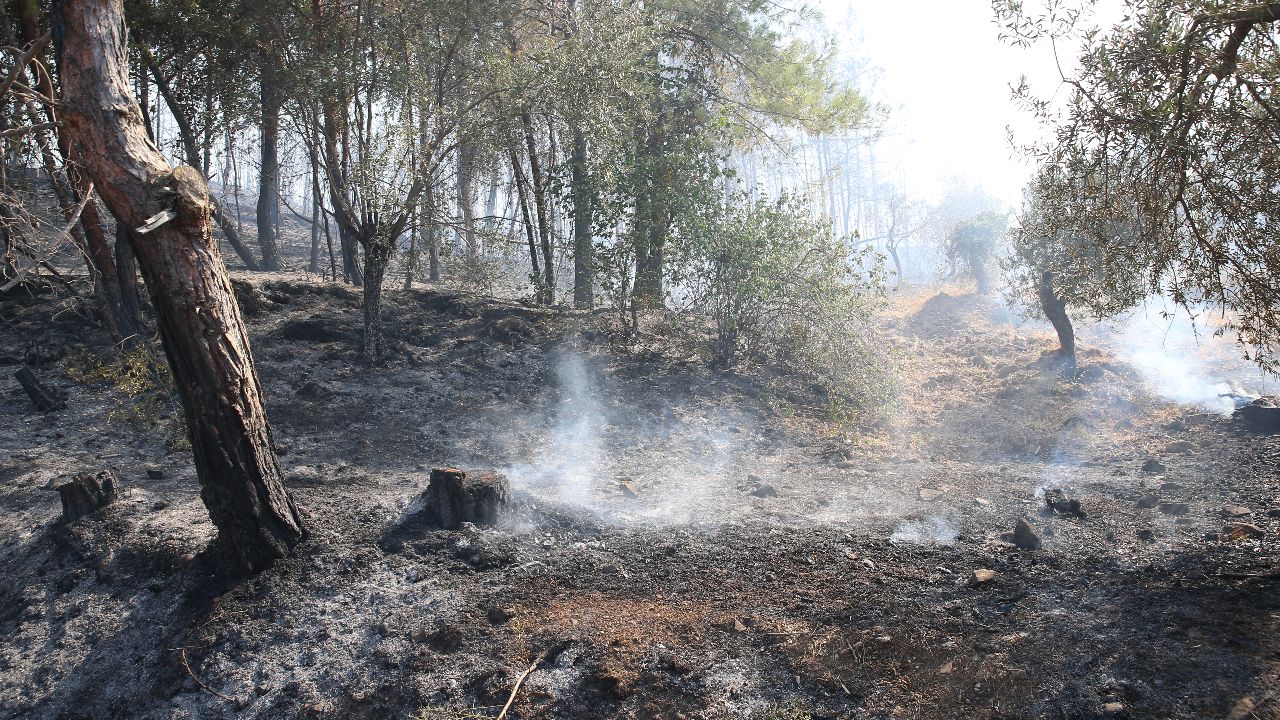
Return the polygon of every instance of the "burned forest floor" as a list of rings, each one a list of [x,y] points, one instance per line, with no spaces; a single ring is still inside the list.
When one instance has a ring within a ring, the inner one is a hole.
[[[1166,400],[1099,335],[1087,338],[1076,377],[1064,378],[1045,353],[1054,346],[1046,327],[1010,323],[996,304],[951,290],[899,294],[883,321],[883,354],[895,364],[898,383],[886,420],[852,428],[832,422],[821,399],[765,368],[721,373],[655,329],[633,347],[620,348],[607,313],[556,311],[429,290],[392,293],[385,308],[392,356],[379,368],[361,361],[359,294],[347,288],[288,276],[243,275],[237,280],[283,471],[311,532],[292,557],[247,580],[224,573],[173,404],[128,393],[150,379],[136,368],[90,373],[111,345],[79,300],[51,294],[0,298],[0,718],[497,718],[516,687],[508,718],[1178,718],[1280,718],[1280,436],[1252,434],[1231,418]],[[500,471],[511,481],[513,500],[498,526],[439,531],[414,520],[431,467]],[[116,502],[74,523],[61,523],[56,483],[107,468],[121,479]],[[67,402],[63,410],[38,413],[12,376],[24,363]],[[1020,550],[1012,532],[1022,518],[1040,547]]]

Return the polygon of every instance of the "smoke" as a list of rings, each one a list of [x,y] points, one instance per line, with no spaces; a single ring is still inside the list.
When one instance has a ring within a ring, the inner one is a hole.
[[[1229,415],[1237,408],[1237,400],[1245,400],[1276,391],[1277,383],[1240,355],[1232,337],[1214,335],[1214,328],[1196,324],[1184,311],[1155,299],[1128,317],[1119,329],[1117,356],[1138,370],[1156,393],[1172,402],[1224,415]]]
[[[519,485],[524,485],[571,505],[589,504],[603,453],[602,432],[607,418],[598,403],[594,379],[582,354],[575,350],[567,350],[561,353],[556,364],[559,398],[552,431],[547,435],[542,451],[532,462],[519,464],[506,469],[505,474]]]
[[[757,421],[741,409],[700,405],[696,412],[683,412],[689,398],[650,380],[646,397],[621,406],[609,404],[618,395],[615,379],[605,374],[581,351],[573,347],[562,350],[556,358],[555,406],[551,416],[523,420],[537,426],[538,443],[527,459],[502,469],[514,486],[536,497],[585,510],[606,521],[669,524],[718,524],[733,515],[750,512],[757,498],[749,494],[754,485],[748,479],[752,473],[770,474],[761,468],[746,466],[758,437]]]
[[[940,516],[932,516],[918,520],[907,521],[899,525],[891,535],[889,539],[891,543],[933,546],[939,545],[944,546],[952,545],[959,538],[959,532],[948,519]]]

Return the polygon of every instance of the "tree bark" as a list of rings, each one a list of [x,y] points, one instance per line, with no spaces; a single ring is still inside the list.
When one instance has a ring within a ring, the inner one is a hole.
[[[425,223],[429,270],[429,280],[434,283],[439,282],[441,278],[439,243],[440,234],[436,228],[435,219],[436,214],[435,199],[435,177],[428,184],[424,191],[424,216],[421,221]]]
[[[531,278],[535,286],[535,300],[540,304],[546,304],[545,296],[544,280],[540,270],[540,264],[534,225],[532,219],[529,207],[527,183],[518,153],[513,147],[509,152],[509,159],[513,168],[514,182],[518,196],[518,204],[527,240],[531,263]]]
[[[279,172],[278,142],[279,138],[280,101],[270,54],[265,54],[262,60],[263,66],[260,81],[261,99],[259,193],[256,208],[256,220],[259,244],[262,254],[262,268],[269,271],[278,271],[281,267],[277,235],[279,223],[279,202],[278,198]]]
[[[364,245],[365,268],[363,279],[364,357],[371,363],[381,362],[385,350],[381,311],[381,297],[386,269],[392,253],[392,249],[389,244],[375,241]]]
[[[131,229],[141,227],[158,214],[169,210],[176,216],[146,235],[131,230],[128,235],[155,307],[160,334],[184,408],[203,500],[221,539],[242,570],[255,573],[285,555],[305,535],[296,506],[282,483],[247,335],[229,279],[211,232],[209,190],[199,171],[186,165],[171,169],[147,137],[140,108],[128,90],[123,0],[57,0],[54,5],[55,38],[63,95],[65,129],[72,160],[85,166],[114,215]]]
[[[461,216],[464,247],[468,256],[475,257],[479,251],[476,235],[474,217],[475,193],[475,160],[476,148],[471,142],[463,140],[459,145],[457,151],[457,199]]]
[[[590,309],[593,305],[594,280],[593,275],[593,238],[592,195],[587,174],[587,143],[584,133],[576,128],[573,132],[573,155],[571,161],[571,180],[574,209],[574,304],[578,309]]]
[[[1058,336],[1060,345],[1059,353],[1067,369],[1074,370],[1076,363],[1076,348],[1074,330],[1070,319],[1066,311],[1066,302],[1058,296],[1053,286],[1054,272],[1042,272],[1037,292],[1042,310],[1053,326]]]

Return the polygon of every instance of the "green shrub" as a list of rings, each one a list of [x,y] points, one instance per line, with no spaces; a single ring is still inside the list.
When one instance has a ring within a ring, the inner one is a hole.
[[[832,415],[838,419],[880,408],[891,397],[892,375],[890,364],[876,342],[875,313],[884,306],[888,274],[882,255],[835,236],[828,220],[815,218],[808,207],[795,197],[754,201],[744,195],[706,223],[697,236],[683,242],[683,253],[677,260],[679,286],[687,291],[685,302],[711,325],[709,348],[714,361],[724,368],[751,361],[786,368],[789,373],[824,389]]]
[[[167,420],[172,420],[176,427],[170,428],[177,438],[186,438],[181,413],[175,411],[175,388],[167,363],[153,356],[147,347],[141,345],[131,350],[115,351],[101,355],[85,350],[72,357],[65,367],[64,374],[73,381],[88,385],[99,385],[107,388],[112,404],[106,417],[112,423],[122,423],[135,428],[152,428],[164,426]]]

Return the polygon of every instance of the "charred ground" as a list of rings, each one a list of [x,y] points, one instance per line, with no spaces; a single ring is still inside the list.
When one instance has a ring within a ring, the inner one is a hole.
[[[460,717],[496,715],[520,674],[537,660],[510,713],[513,717],[908,718],[1276,717],[1280,712],[1277,439],[1152,397],[1137,374],[1099,346],[1082,352],[1080,378],[1064,381],[1044,355],[1048,334],[1002,322],[997,309],[965,294],[900,297],[885,324],[886,349],[901,363],[901,386],[891,421],[848,434],[825,421],[820,402],[760,371],[723,375],[654,334],[641,349],[618,349],[606,317],[421,290],[389,297],[390,362],[373,368],[359,361],[359,296],[351,290],[281,278],[238,282],[289,487],[309,520],[311,536],[294,556],[248,581],[221,575],[189,458],[171,429],[118,423],[112,391],[65,376],[81,354],[107,346],[81,302],[53,296],[8,298],[0,306],[0,363],[38,365],[42,379],[70,396],[66,411],[38,414],[9,378],[0,432],[0,515],[7,530],[0,554],[0,713],[5,717]],[[515,508],[501,528],[442,532],[407,522],[432,466],[502,469],[516,488]],[[112,466],[125,482],[118,502],[72,525],[59,524],[55,480]],[[1085,518],[1046,512],[1041,494],[1058,487],[1082,502]],[[1041,536],[1041,550],[1018,550],[1006,535],[1025,516]]]

